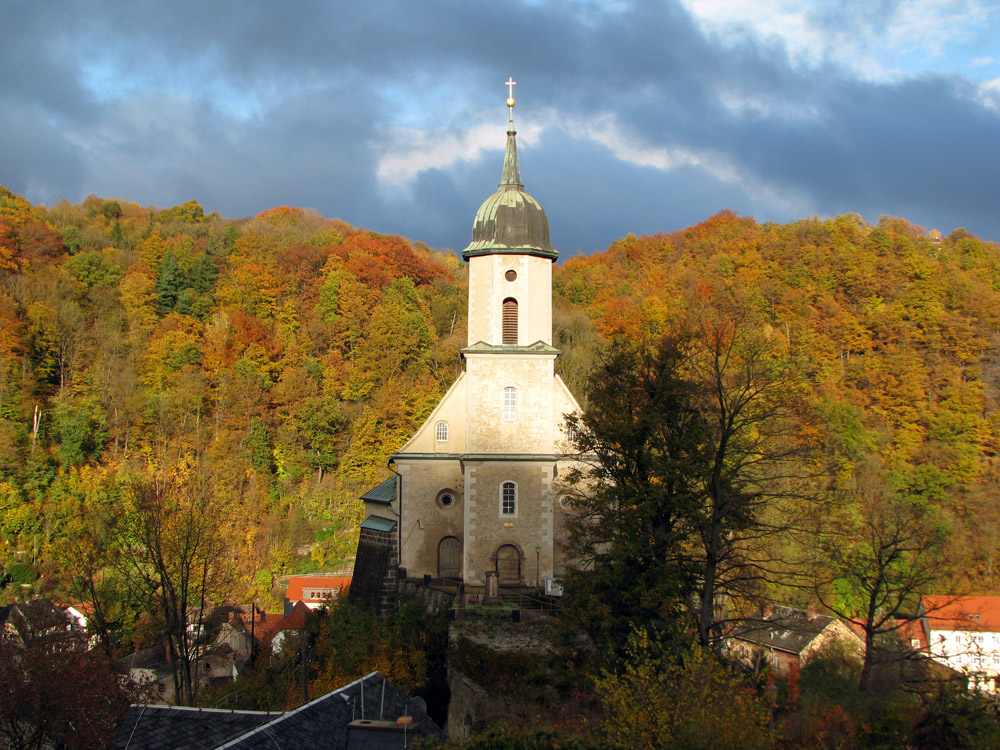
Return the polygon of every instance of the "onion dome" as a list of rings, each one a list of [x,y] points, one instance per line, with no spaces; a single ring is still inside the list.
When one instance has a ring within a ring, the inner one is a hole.
[[[558,254],[550,242],[547,216],[538,201],[524,191],[520,178],[513,115],[514,98],[506,100],[510,113],[502,177],[497,191],[483,202],[476,214],[473,225],[472,242],[463,250],[463,258],[467,260],[476,256],[495,254],[505,254],[532,255],[556,260]]]

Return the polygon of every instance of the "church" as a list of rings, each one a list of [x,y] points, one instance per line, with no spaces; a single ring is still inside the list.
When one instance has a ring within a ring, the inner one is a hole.
[[[559,351],[552,346],[552,269],[558,255],[550,241],[548,219],[540,204],[524,190],[520,175],[511,95],[507,100],[509,118],[501,181],[497,190],[482,203],[474,219],[471,242],[462,253],[469,266],[468,345],[461,351],[466,368],[416,433],[390,460],[391,477],[362,496],[365,506],[351,597],[376,601],[384,608],[394,596],[398,577],[449,579],[477,588],[493,578],[501,586],[537,586],[558,579],[565,571],[561,543],[565,540],[567,510],[557,479],[570,466],[572,448],[563,417],[581,408],[554,368]]]

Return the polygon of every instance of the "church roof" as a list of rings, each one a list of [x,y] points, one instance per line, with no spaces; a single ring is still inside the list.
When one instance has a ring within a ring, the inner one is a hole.
[[[395,520],[390,519],[374,515],[370,515],[361,523],[360,528],[384,532],[390,532],[395,530],[397,524]]]
[[[467,260],[474,256],[497,254],[532,255],[556,260],[558,254],[550,242],[547,216],[538,201],[524,191],[520,178],[513,114],[514,99],[510,97],[508,104],[510,113],[502,178],[497,191],[483,202],[476,214],[473,225],[472,242],[463,250],[463,258]]]
[[[396,499],[397,494],[396,485],[397,479],[396,475],[393,475],[375,487],[369,490],[359,498],[366,502],[373,502],[389,505]]]

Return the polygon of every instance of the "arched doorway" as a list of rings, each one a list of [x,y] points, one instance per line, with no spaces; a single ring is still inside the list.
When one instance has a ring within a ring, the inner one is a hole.
[[[496,556],[496,568],[498,575],[498,582],[502,585],[517,585],[521,583],[521,563],[519,550],[513,545],[502,545],[497,551]]]
[[[443,578],[453,578],[457,579],[461,577],[461,542],[455,537],[449,536],[442,539],[439,544],[438,553],[438,577]]]

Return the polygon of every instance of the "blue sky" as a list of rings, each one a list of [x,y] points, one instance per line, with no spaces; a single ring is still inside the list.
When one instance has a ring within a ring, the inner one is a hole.
[[[523,182],[549,214],[553,242],[564,257],[601,248],[626,234],[679,230],[725,208],[768,222],[858,212],[870,223],[889,213],[947,233],[960,225],[987,239],[1000,239],[1000,6],[995,0],[514,0],[503,4],[447,0],[353,3],[129,2],[109,0],[101,3],[10,3],[5,10],[5,40],[0,49],[0,183],[35,202],[78,201],[91,194],[165,207],[192,199],[233,219],[284,204],[305,207],[371,229],[460,250],[469,240],[473,213],[499,181],[507,113],[505,80],[513,75]]]

